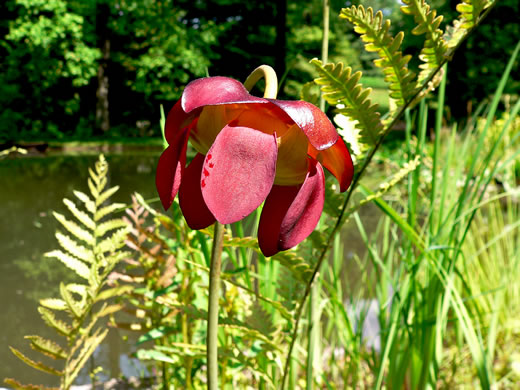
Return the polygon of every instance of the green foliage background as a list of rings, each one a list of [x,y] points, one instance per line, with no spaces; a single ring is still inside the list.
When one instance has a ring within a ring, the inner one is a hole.
[[[303,1],[299,0],[248,2],[233,0],[188,1],[184,0],[5,0],[0,7],[0,143],[20,141],[87,139],[94,137],[146,137],[159,135],[158,121],[160,103],[167,109],[179,98],[185,85],[192,79],[209,75],[222,75],[244,80],[251,70],[263,63],[273,66],[282,80],[280,98],[299,98],[302,85],[318,75],[309,60],[320,55],[321,42],[322,0]],[[488,96],[500,77],[500,72],[520,34],[516,16],[520,10],[517,0],[502,0],[483,25],[467,42],[451,66],[449,83],[458,96],[446,97],[455,117],[465,117],[469,102],[479,101]],[[339,17],[339,10],[346,5],[343,1],[331,0],[330,62],[341,62],[374,78],[374,87],[383,76],[373,64],[374,53],[366,53],[350,25]],[[392,36],[401,30],[408,31],[414,22],[412,16],[402,16],[398,2],[367,0],[347,2],[382,9],[385,17],[392,21]],[[96,123],[96,106],[100,100],[98,96],[98,72],[105,69],[108,85],[108,109],[111,129],[102,131]],[[437,0],[430,3],[440,13],[446,15],[442,28],[456,17],[455,1]],[[403,54],[416,53],[425,37],[407,34],[402,44]],[[511,83],[506,93],[518,93],[519,84]],[[110,44],[109,55],[104,59],[103,48],[106,41]],[[416,57],[410,64],[411,70],[417,70],[419,62]],[[379,99],[385,104],[386,95]],[[485,48],[487,55],[480,55]]]

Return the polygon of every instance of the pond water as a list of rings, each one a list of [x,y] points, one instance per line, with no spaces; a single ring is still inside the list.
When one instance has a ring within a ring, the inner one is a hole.
[[[41,360],[41,354],[33,352],[23,335],[39,335],[56,340],[56,334],[46,326],[37,311],[38,301],[43,298],[58,297],[59,282],[70,279],[71,273],[55,259],[42,257],[45,252],[59,248],[53,233],[60,227],[52,214],[53,210],[68,215],[70,214],[61,200],[66,197],[73,200],[73,189],[88,193],[87,182],[88,168],[93,166],[98,157],[98,153],[71,155],[67,153],[50,151],[45,154],[13,155],[0,160],[0,294],[2,298],[0,316],[1,329],[0,336],[0,383],[7,377],[13,377],[24,383],[58,385],[56,378],[28,367],[9,351],[8,345],[18,349],[30,357]],[[155,188],[155,170],[161,148],[129,150],[114,153],[109,150],[104,153],[110,167],[107,186],[119,185],[120,189],[111,199],[116,202],[129,203],[131,194],[137,191],[146,199],[156,199],[156,208],[160,207]],[[128,377],[143,374],[144,367],[131,357],[135,343],[120,341],[129,335],[112,328],[108,337],[95,356],[96,365],[101,365],[104,369],[101,379],[117,377],[122,374]],[[352,221],[342,232],[342,238],[345,248],[345,259],[341,277],[349,287],[360,283],[352,258],[354,253],[362,253],[366,250]],[[377,223],[377,214],[372,207],[362,209],[364,223],[370,232]],[[78,384],[90,383],[88,376],[84,374],[78,379]]]
[[[99,154],[73,156],[50,152],[45,155],[11,156],[0,160],[0,293],[1,299],[0,322],[0,384],[6,376],[14,378],[24,383],[55,385],[59,384],[52,376],[28,367],[12,354],[8,346],[16,348],[37,360],[41,360],[42,355],[31,350],[23,335],[39,335],[56,340],[55,334],[44,324],[37,311],[39,299],[58,296],[59,282],[71,274],[55,259],[42,257],[44,253],[58,247],[53,234],[59,225],[52,214],[53,209],[68,216],[68,211],[62,201],[64,197],[72,199],[74,189],[88,193],[87,183],[88,167],[92,167]],[[160,149],[140,150],[115,154],[104,153],[110,165],[108,186],[119,185],[121,189],[112,197],[113,201],[129,203],[131,193],[138,191],[146,199],[156,198],[154,175]],[[107,340],[98,353],[96,363],[103,366],[107,375],[117,377],[120,373],[128,376],[137,374],[144,368],[130,358],[129,343],[119,342],[122,336],[113,328]],[[90,379],[83,374],[80,383],[88,383]]]

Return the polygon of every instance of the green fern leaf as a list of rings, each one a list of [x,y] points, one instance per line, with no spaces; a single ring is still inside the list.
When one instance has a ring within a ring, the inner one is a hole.
[[[95,231],[95,236],[98,237],[102,237],[108,232],[112,230],[123,228],[128,228],[129,226],[127,222],[122,219],[114,219],[107,221],[97,225]]]
[[[97,245],[97,249],[98,249],[100,253],[104,253],[108,252],[110,253],[114,252],[124,246],[124,242],[128,234],[129,228],[128,226],[123,227],[125,228],[120,229],[115,232],[110,236],[104,239]]]
[[[54,217],[75,237],[85,242],[90,245],[94,245],[95,241],[94,237],[88,232],[80,227],[75,223],[66,219],[63,215],[56,212],[53,212]]]
[[[46,387],[42,385],[35,385],[31,384],[25,385],[17,381],[12,378],[5,378],[3,382],[9,385],[15,390],[59,390],[59,388],[54,388]]]
[[[78,244],[72,239],[68,236],[63,234],[60,232],[56,232],[55,236],[62,248],[68,252],[73,256],[90,264],[94,262],[94,257],[92,251],[83,246]]]
[[[89,279],[90,271],[88,267],[81,261],[76,258],[65,253],[59,250],[54,250],[43,255],[46,257],[52,257],[56,258],[69,268],[74,271],[81,277],[87,280]]]
[[[372,145],[377,142],[383,129],[383,126],[380,120],[380,115],[377,111],[377,105],[371,103],[367,96],[370,94],[371,88],[363,89],[358,82],[361,76],[361,72],[352,73],[352,69],[349,67],[343,68],[343,63],[323,65],[321,61],[314,59],[310,62],[315,66],[319,73],[320,77],[314,81],[320,86],[323,92],[323,96],[328,103],[335,106],[342,104],[346,107],[339,111],[349,117],[356,122],[356,126],[360,131],[361,142]]]
[[[365,44],[365,49],[370,52],[378,53],[379,59],[375,60],[374,64],[383,70],[385,80],[389,86],[390,92],[390,97],[394,99],[398,106],[403,106],[410,96],[412,96],[416,87],[413,81],[415,75],[406,67],[412,56],[403,56],[399,50],[404,36],[403,32],[398,33],[394,38],[389,34],[390,20],[384,20],[382,12],[378,11],[375,16],[371,7],[366,9],[362,6],[351,6],[353,7],[341,9],[340,17],[346,19],[354,25],[354,30],[358,33]]]
[[[92,214],[96,213],[96,209],[95,202],[90,199],[88,195],[87,195],[82,192],[74,190],[73,192],[76,197],[81,201],[83,202],[87,210],[88,211]]]
[[[73,328],[63,321],[56,318],[53,312],[50,310],[40,306],[38,310],[46,324],[57,330],[62,335],[66,336],[70,335],[71,332]]]
[[[76,217],[81,224],[85,226],[91,230],[95,230],[95,224],[93,220],[85,213],[77,208],[75,204],[71,201],[70,200],[66,198],[62,200],[72,214]]]
[[[464,0],[455,7],[460,14],[459,18],[454,21],[452,26],[448,26],[446,30],[445,39],[447,42],[447,46],[452,50],[459,45],[459,44],[465,36],[468,31],[476,26],[480,19],[481,13],[496,3],[496,1],[484,0]]]
[[[66,303],[67,305],[68,310],[74,315],[74,317],[78,319],[81,318],[84,313],[83,308],[81,302],[76,301],[70,291],[66,288],[64,283],[60,283],[60,292],[61,296]]]
[[[27,357],[22,353],[18,350],[12,347],[9,347],[13,354],[28,365],[43,372],[54,375],[59,376],[63,375],[64,374],[60,371],[46,365],[40,362],[37,362]]]
[[[116,192],[119,190],[119,186],[115,186],[101,193],[100,193],[98,197],[96,197],[96,205],[98,206],[105,202],[109,198]]]
[[[67,309],[67,305],[64,300],[51,298],[45,298],[47,299],[42,299],[39,301],[40,305],[44,307],[52,310],[63,311]]]
[[[82,343],[83,347],[78,354],[78,356],[73,360],[69,364],[66,368],[66,376],[67,380],[63,384],[66,389],[71,386],[78,375],[80,371],[94,352],[104,339],[108,333],[108,329],[101,331],[101,329],[97,329],[90,337],[85,338]]]
[[[60,346],[54,342],[36,335],[30,335],[23,338],[30,340],[32,348],[43,353],[48,356],[55,359],[66,359],[67,355],[66,351]]]
[[[99,196],[99,193],[97,189],[96,185],[95,185],[93,180],[89,178],[87,181],[88,186],[91,193],[96,200]]]
[[[100,209],[95,213],[94,218],[96,222],[100,220],[107,215],[112,213],[117,210],[123,209],[126,205],[122,203],[113,203]]]
[[[412,31],[413,34],[418,35],[426,34],[426,39],[423,48],[418,56],[424,63],[420,65],[421,71],[418,78],[418,82],[422,85],[422,82],[430,77],[431,73],[441,66],[445,58],[448,47],[446,42],[443,37],[443,32],[439,27],[443,19],[442,15],[437,16],[437,12],[429,7],[425,0],[403,0],[404,5],[401,8],[402,12],[409,15],[413,15],[417,25]]]
[[[103,301],[116,297],[127,294],[133,291],[134,290],[134,286],[130,285],[123,285],[121,286],[115,287],[103,290],[102,292],[98,294],[95,300],[95,302],[99,301]]]

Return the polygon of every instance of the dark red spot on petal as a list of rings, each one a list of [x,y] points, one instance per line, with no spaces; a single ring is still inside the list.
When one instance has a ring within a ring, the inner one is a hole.
[[[209,165],[208,163],[209,168],[213,168],[214,166],[214,164],[210,162]]]
[[[209,176],[209,171],[205,168],[204,167],[203,172],[204,176]]]
[[[212,157],[212,155],[210,154],[208,154],[206,158],[207,158],[208,162]]]
[[[201,187],[204,188],[205,186],[205,181],[203,178],[201,181]]]

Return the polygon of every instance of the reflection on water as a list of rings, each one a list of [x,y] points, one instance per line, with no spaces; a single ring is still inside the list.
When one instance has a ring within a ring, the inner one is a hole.
[[[56,259],[43,258],[43,253],[58,247],[53,233],[59,227],[52,214],[53,209],[67,215],[68,211],[62,202],[63,197],[72,198],[74,188],[88,193],[86,182],[88,173],[87,168],[92,167],[97,158],[97,154],[72,156],[59,155],[12,157],[0,159],[0,292],[1,300],[0,321],[2,325],[0,335],[0,383],[6,377],[13,377],[25,383],[57,385],[58,381],[51,376],[33,369],[24,364],[9,351],[8,346],[13,346],[37,360],[43,360],[41,354],[31,351],[28,343],[22,336],[36,334],[56,340],[55,332],[45,326],[37,311],[38,299],[58,296],[59,281],[71,280],[72,276]],[[145,199],[156,198],[154,172],[160,151],[106,154],[110,167],[108,186],[120,185],[120,190],[113,196],[112,201],[129,203],[131,192],[140,192]],[[106,375],[113,377],[120,373],[129,376],[138,374],[142,368],[129,358],[131,343],[121,342],[116,330],[111,330],[108,340],[96,354],[96,363],[104,367]],[[80,383],[88,383],[88,377],[83,374]]]

